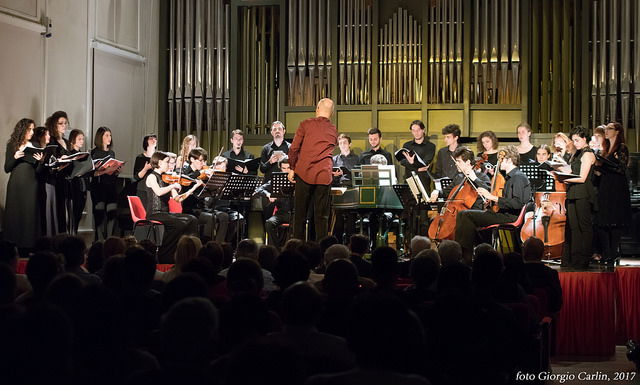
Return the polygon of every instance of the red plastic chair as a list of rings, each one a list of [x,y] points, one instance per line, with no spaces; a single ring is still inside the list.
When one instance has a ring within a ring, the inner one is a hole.
[[[520,229],[524,223],[526,213],[530,208],[530,203],[528,203],[523,206],[519,215],[514,222],[499,224],[495,224],[481,228],[479,231],[492,230],[492,244],[493,248],[503,254],[520,250],[521,248],[519,234]]]
[[[181,213],[183,212],[183,208],[181,203],[176,201],[175,199],[169,199],[168,205],[169,207],[169,212],[172,213]]]
[[[137,196],[127,196],[132,220],[134,224],[134,237],[139,240],[146,239],[152,240],[157,246],[161,245],[164,230],[164,226],[161,222],[153,220],[146,220],[146,211],[139,197]],[[142,231],[137,231],[139,226],[142,230],[144,227],[148,227],[146,234]]]

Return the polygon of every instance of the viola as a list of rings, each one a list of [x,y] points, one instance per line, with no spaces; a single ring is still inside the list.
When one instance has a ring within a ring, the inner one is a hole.
[[[165,173],[166,174],[162,174],[162,181],[168,184],[178,183],[182,186],[189,186],[196,181],[194,179],[184,175],[173,174]]]
[[[566,209],[565,204],[566,192],[537,192],[534,194],[536,207],[532,216],[526,218],[525,222],[521,230],[520,237],[523,242],[527,239],[533,236],[542,240],[544,244],[545,252],[544,254],[547,259],[562,257],[566,220]]]

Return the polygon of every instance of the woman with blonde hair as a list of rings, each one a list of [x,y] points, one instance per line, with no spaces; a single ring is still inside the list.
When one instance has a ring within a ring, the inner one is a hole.
[[[559,132],[554,135],[553,142],[553,147],[554,152],[553,157],[554,160],[568,163],[573,153],[576,153],[575,148],[572,141],[568,136],[561,132]]]
[[[199,146],[199,141],[197,136],[191,134],[186,136],[183,140],[181,148],[177,158],[176,165],[176,169],[179,170],[188,164],[188,155],[190,151]]]
[[[174,256],[175,263],[173,267],[162,276],[162,279],[166,282],[173,280],[176,276],[180,274],[183,266],[191,260],[196,258],[202,246],[201,240],[197,237],[192,235],[184,235],[179,239]]]

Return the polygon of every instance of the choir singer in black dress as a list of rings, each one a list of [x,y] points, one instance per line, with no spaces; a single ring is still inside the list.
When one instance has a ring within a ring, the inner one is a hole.
[[[95,237],[96,240],[104,240],[113,234],[114,227],[117,213],[117,190],[116,186],[118,171],[109,175],[100,170],[96,170],[93,175],[90,186],[93,209]],[[94,143],[95,147],[91,150],[91,156],[94,162],[99,159],[111,158],[115,158],[115,153],[112,149],[113,143],[111,130],[107,127],[102,126],[95,132]]]
[[[587,269],[592,253],[593,224],[592,220],[593,214],[593,209],[596,199],[596,192],[592,182],[595,160],[595,155],[588,145],[590,137],[590,131],[584,127],[578,126],[571,131],[571,139],[576,152],[572,154],[569,163],[570,170],[566,170],[579,177],[571,178],[564,180],[567,185],[566,199],[565,203],[566,209],[565,243],[563,249],[562,266],[580,269]]]
[[[6,193],[6,200],[4,216],[4,239],[15,243],[23,256],[34,246],[39,233],[39,207],[37,203],[38,195],[38,185],[36,177],[36,170],[39,165],[43,155],[42,153],[36,153],[31,157],[25,157],[25,148],[33,146],[30,141],[34,132],[35,124],[33,120],[24,118],[17,123],[7,143],[6,154],[4,169],[6,173],[10,173]]]

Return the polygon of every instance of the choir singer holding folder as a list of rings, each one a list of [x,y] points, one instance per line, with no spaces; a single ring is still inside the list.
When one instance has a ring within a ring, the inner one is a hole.
[[[305,229],[304,225],[309,207],[313,204],[314,209],[313,216],[315,227],[316,239],[320,239],[328,234],[328,220],[330,208],[330,194],[332,179],[332,169],[333,163],[332,156],[337,140],[337,129],[330,121],[334,108],[334,103],[331,99],[325,98],[318,102],[315,117],[304,120],[298,127],[289,151],[289,158],[291,169],[288,177],[290,181],[295,182],[294,215],[294,238],[304,239]]]

